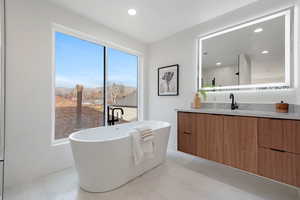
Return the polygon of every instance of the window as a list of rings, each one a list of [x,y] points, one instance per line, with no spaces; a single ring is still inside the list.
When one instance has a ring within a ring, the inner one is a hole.
[[[138,94],[138,69],[137,71],[138,65],[138,57],[115,49],[109,48],[108,51],[108,69],[107,86],[108,95],[107,102],[110,107],[118,107],[124,109],[124,114],[122,118],[116,123],[121,123],[135,121],[137,120],[138,104],[137,100]],[[115,113],[119,114],[120,117],[120,113]]]
[[[60,32],[55,32],[55,127],[54,140],[65,139],[72,133],[79,130],[96,127],[136,121],[138,117],[138,56],[131,54],[82,39]],[[122,108],[123,114],[120,109],[113,108]],[[104,121],[108,118],[108,122]]]
[[[56,74],[55,97],[55,139],[60,139],[68,137],[73,132],[77,130],[96,127],[104,125],[104,92],[103,88],[104,84],[104,47],[94,43],[83,40],[59,32],[55,32],[55,56]]]

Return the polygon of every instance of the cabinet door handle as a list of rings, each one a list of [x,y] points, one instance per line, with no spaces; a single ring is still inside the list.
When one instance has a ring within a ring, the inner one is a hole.
[[[183,133],[187,135],[190,135],[192,133],[184,131]]]
[[[280,152],[287,152],[285,150],[281,150],[273,148],[270,148],[270,150]]]

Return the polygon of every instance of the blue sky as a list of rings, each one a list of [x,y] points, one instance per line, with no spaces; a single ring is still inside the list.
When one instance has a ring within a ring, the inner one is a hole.
[[[104,47],[97,44],[82,40],[62,33],[56,32],[56,56],[55,54],[56,62],[56,87],[63,87],[74,88],[76,84],[81,84],[88,88],[103,87],[103,72],[104,67],[103,60],[103,55]],[[114,49],[108,48],[108,82],[114,82],[134,87],[137,87],[137,56],[131,55]]]

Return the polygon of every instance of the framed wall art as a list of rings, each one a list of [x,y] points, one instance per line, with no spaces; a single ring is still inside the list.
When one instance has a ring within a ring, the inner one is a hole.
[[[179,65],[177,64],[173,65],[158,68],[158,96],[178,96],[179,94]]]

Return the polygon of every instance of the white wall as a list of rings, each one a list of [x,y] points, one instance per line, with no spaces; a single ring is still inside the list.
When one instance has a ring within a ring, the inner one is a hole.
[[[251,69],[252,77],[251,82],[254,83],[261,83],[280,82],[284,82],[285,78],[284,59],[275,59],[267,61],[254,59],[251,60]]]
[[[236,65],[230,65],[226,66],[222,66],[212,67],[208,67],[202,70],[202,77],[204,81],[203,82],[204,85],[212,85],[212,81],[214,77],[216,81],[216,86],[230,86],[237,85],[238,83],[238,77],[236,74],[237,71],[238,73],[238,66]]]
[[[51,63],[52,53],[51,23],[54,22],[89,34],[95,36],[101,40],[110,41],[119,45],[130,48],[146,54],[146,46],[143,44],[128,37],[89,20],[50,4],[43,0],[7,0],[7,69],[6,76],[7,80],[6,109],[6,151],[5,182],[7,186],[29,181],[43,175],[71,166],[73,162],[69,144],[55,146],[51,146],[52,123],[51,120],[52,81],[51,83],[52,67]]]
[[[197,60],[197,44],[196,40],[197,36],[211,33],[229,26],[235,25],[245,21],[265,15],[292,5],[294,5],[295,1],[289,0],[267,0],[255,3],[237,10],[196,26],[192,28],[176,34],[168,38],[151,45],[149,49],[148,84],[148,101],[147,118],[155,120],[162,120],[171,122],[172,126],[172,132],[170,144],[173,149],[176,145],[176,115],[175,108],[184,107],[189,108],[196,90]],[[171,65],[172,64],[180,64],[180,95],[177,97],[157,97],[157,68],[161,66]],[[250,92],[235,92],[238,102],[272,103],[284,100],[290,103],[300,103],[300,95],[297,95],[298,88],[289,90]],[[229,102],[229,96],[228,92],[221,92],[217,93],[209,94],[208,101]],[[295,78],[299,77],[298,69],[295,70]],[[297,50],[300,44],[297,42]],[[297,58],[300,56],[297,51]]]

